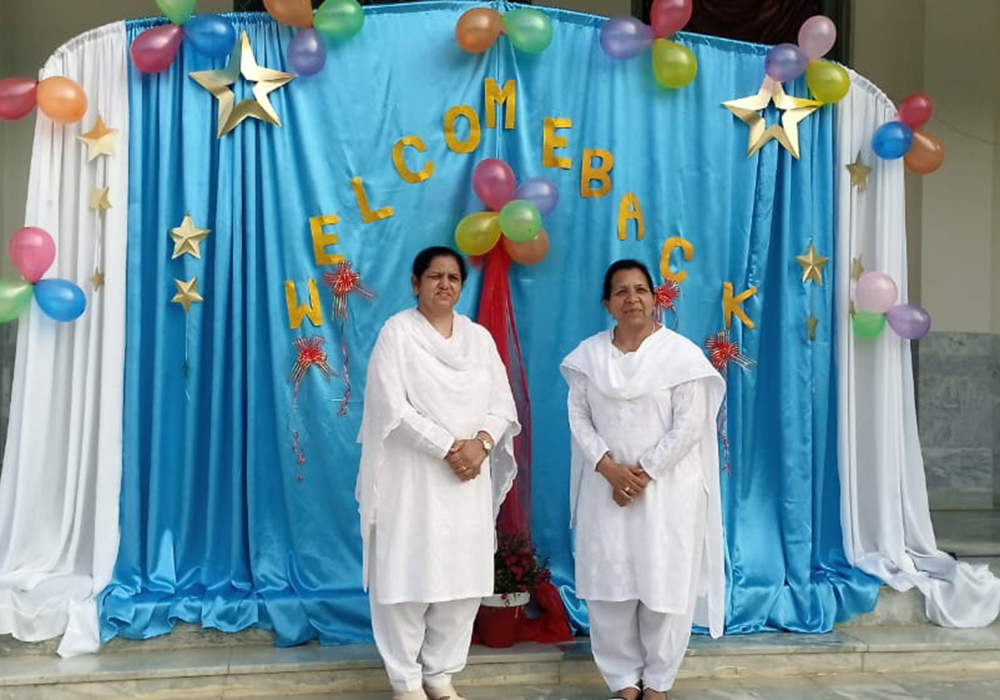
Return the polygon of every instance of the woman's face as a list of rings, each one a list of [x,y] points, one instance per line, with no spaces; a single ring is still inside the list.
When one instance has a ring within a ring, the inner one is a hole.
[[[652,318],[654,306],[653,292],[650,288],[645,275],[639,269],[624,269],[616,272],[612,278],[610,297],[604,304],[609,313],[613,316],[619,325],[644,325]]]
[[[458,262],[451,256],[444,255],[433,258],[419,280],[415,277],[411,278],[414,292],[417,296],[418,302],[418,308],[431,315],[438,315],[450,312],[459,299],[462,285],[461,274]]]

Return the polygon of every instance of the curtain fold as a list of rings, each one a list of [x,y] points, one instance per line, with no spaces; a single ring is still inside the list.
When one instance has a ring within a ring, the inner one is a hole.
[[[937,547],[930,516],[924,469],[917,428],[910,343],[887,329],[874,341],[855,338],[851,330],[849,305],[852,297],[851,261],[859,258],[865,270],[885,272],[897,282],[901,303],[907,303],[907,283],[904,166],[902,159],[886,161],[871,153],[871,135],[880,124],[897,119],[896,108],[884,93],[864,78],[851,71],[852,88],[838,107],[836,133],[836,163],[853,163],[858,155],[872,168],[865,191],[852,187],[849,172],[838,167],[837,254],[841,264],[837,270],[837,306],[839,378],[841,513],[846,554],[853,563],[900,591],[917,587],[925,597],[925,611],[929,620],[946,627],[981,627],[995,620],[1000,610],[1000,580],[991,574],[987,566],[958,562]]]
[[[60,324],[50,319],[34,304],[20,321],[8,433],[0,485],[0,630],[28,642],[64,635],[58,651],[63,657],[98,649],[99,639],[96,597],[110,579],[118,546],[118,502],[121,468],[125,303],[125,250],[127,238],[129,125],[125,23],[119,22],[83,34],[58,49],[41,70],[40,77],[66,76],[81,84],[88,97],[87,113],[79,123],[60,126],[41,114],[37,118],[24,224],[45,228],[56,241],[57,257],[47,277],[65,278],[81,286],[87,297],[87,311],[74,323]],[[114,155],[86,162],[86,147],[76,137],[92,128],[99,115],[110,128],[117,129]],[[112,208],[102,213],[89,207],[94,189],[107,187]],[[104,275],[103,286],[95,286],[91,277],[98,271]]]

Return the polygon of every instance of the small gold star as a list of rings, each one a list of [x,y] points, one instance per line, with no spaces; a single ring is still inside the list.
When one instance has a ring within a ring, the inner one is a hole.
[[[816,330],[819,321],[814,315],[811,310],[809,317],[805,320],[808,338],[811,341],[815,340]]]
[[[863,265],[862,256],[852,258],[851,275],[851,279],[856,282],[857,282],[865,271]]]
[[[292,74],[261,67],[257,64],[246,32],[243,32],[241,41],[235,46],[225,69],[190,72],[189,76],[208,91],[219,101],[217,137],[221,138],[247,118],[254,118],[280,127],[281,122],[268,97],[269,93],[285,85],[296,77]],[[253,99],[246,99],[235,105],[235,96],[230,86],[234,85],[240,73],[247,80],[255,83],[253,90]]]
[[[210,230],[196,227],[190,214],[185,214],[182,224],[170,230],[170,236],[174,242],[173,259],[185,254],[189,254],[196,258],[200,259],[200,242],[209,235]]]
[[[189,312],[191,303],[199,303],[203,301],[202,297],[197,291],[197,276],[186,282],[175,279],[174,281],[178,291],[170,301],[181,304],[183,306],[185,313]]]
[[[105,277],[104,273],[100,270],[95,268],[94,273],[90,279],[92,283],[93,288],[95,292],[101,289],[104,285],[104,281]]]
[[[109,129],[105,124],[99,115],[92,130],[76,137],[87,145],[88,153],[87,158],[88,162],[93,160],[100,155],[105,155],[109,156],[114,155],[115,139],[115,135],[118,129]]]
[[[749,136],[747,158],[751,157],[771,139],[776,139],[794,158],[799,159],[797,124],[822,106],[822,102],[788,96],[784,91],[782,85],[766,76],[756,95],[723,102],[723,106],[739,119],[749,126]],[[766,122],[762,113],[772,101],[782,113],[780,126],[776,124],[766,128]]]
[[[107,187],[95,187],[92,192],[89,208],[100,213],[104,213],[108,209],[113,208],[108,198],[109,188]]]
[[[796,260],[803,268],[802,282],[805,283],[810,279],[822,286],[822,270],[828,260],[828,257],[819,256],[816,252],[812,241],[810,241],[807,251],[804,255],[796,256]]]
[[[846,165],[845,168],[850,172],[851,180],[851,185],[857,187],[859,191],[865,191],[867,186],[867,178],[872,169],[863,162],[861,156],[861,152],[859,149],[856,159],[853,163]]]

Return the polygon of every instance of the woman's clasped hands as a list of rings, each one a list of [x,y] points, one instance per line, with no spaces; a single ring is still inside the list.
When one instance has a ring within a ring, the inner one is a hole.
[[[606,453],[598,463],[596,469],[611,485],[613,499],[618,506],[623,507],[630,505],[635,499],[639,497],[650,482],[651,478],[642,467],[626,465],[616,462]]]

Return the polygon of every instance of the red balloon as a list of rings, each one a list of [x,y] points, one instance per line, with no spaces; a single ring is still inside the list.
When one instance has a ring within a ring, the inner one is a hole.
[[[928,121],[932,113],[933,105],[931,98],[924,93],[918,92],[907,96],[902,102],[899,107],[899,121],[909,126],[912,130],[916,130],[921,126]]]
[[[143,32],[133,41],[130,52],[134,64],[142,73],[158,73],[164,71],[170,66],[177,54],[183,35],[183,30],[181,26],[173,24],[166,24],[151,28]]]
[[[0,119],[11,120],[17,120],[27,115],[36,106],[36,93],[37,81],[29,78],[15,78],[0,79]]]
[[[654,0],[650,12],[650,23],[656,36],[660,38],[665,38],[680,30],[687,24],[691,17],[693,8],[691,0]]]

